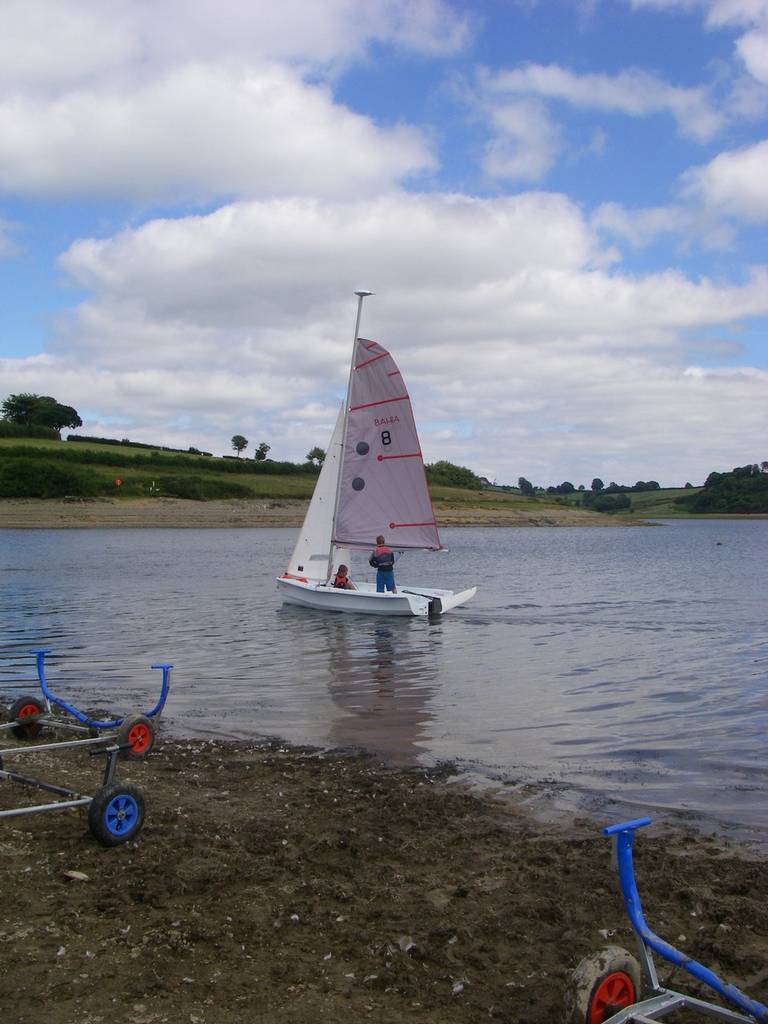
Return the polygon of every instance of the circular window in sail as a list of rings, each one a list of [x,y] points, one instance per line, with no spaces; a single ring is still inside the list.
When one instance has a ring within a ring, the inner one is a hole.
[[[364,489],[365,485],[365,481],[359,477],[355,477],[352,481],[352,488],[356,491],[360,491]]]
[[[370,451],[370,447],[368,443],[364,441],[359,441],[356,446],[356,450],[357,454],[361,455],[366,455]]]

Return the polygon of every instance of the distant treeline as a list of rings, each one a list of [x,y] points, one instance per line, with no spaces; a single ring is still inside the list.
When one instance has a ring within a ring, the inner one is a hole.
[[[280,475],[309,473],[317,475],[319,469],[311,464],[299,464],[266,460],[262,462],[235,458],[218,460],[212,465],[206,455],[170,454],[175,449],[166,449],[168,454],[158,450],[151,450],[144,454],[133,455],[124,452],[61,448],[52,453],[51,449],[43,447],[9,446],[2,449],[3,457],[45,460],[54,459],[58,463],[105,465],[134,469],[164,467],[171,469],[198,469],[204,466],[205,470],[219,473],[232,474]]]
[[[92,443],[115,446],[121,446],[144,449],[155,449],[167,452],[174,452],[212,457],[212,453],[199,450],[193,447],[186,449],[171,448],[166,446],[136,442],[125,439],[104,438],[95,436],[75,435],[67,435],[67,441],[72,442],[81,442]]]
[[[700,513],[724,513],[745,514],[768,513],[768,461],[734,468],[731,472],[723,473],[713,472],[707,477],[703,489],[695,495],[678,497],[675,502],[689,511]]]

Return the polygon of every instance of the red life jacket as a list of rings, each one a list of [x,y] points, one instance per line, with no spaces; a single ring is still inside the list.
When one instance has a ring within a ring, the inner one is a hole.
[[[346,589],[349,581],[348,576],[341,576],[338,572],[333,581],[333,587]]]

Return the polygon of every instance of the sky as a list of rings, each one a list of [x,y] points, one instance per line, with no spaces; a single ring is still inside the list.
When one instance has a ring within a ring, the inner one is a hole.
[[[500,483],[579,484],[657,480],[664,486],[702,483],[708,473],[768,458],[768,0],[281,0],[4,0],[0,56],[0,399],[18,391],[50,395],[81,413],[83,433],[229,454],[234,433],[271,446],[270,457],[301,462],[312,446],[326,447],[346,387],[358,289],[368,289],[360,333],[391,349],[410,391],[426,461],[448,459]]]

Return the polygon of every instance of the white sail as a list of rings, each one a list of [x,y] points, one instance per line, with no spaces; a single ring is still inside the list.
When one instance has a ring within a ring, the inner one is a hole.
[[[333,565],[329,565],[334,510],[340,466],[344,425],[344,409],[342,405],[337,420],[304,522],[285,575],[290,577],[315,581],[326,581],[340,562],[349,565],[349,552],[343,549],[334,549]]]
[[[441,546],[426,478],[420,445],[409,396],[402,376],[390,353],[377,342],[358,338],[354,350],[341,475],[334,527],[334,542],[354,548],[372,548],[381,533],[392,547],[439,550]]]

